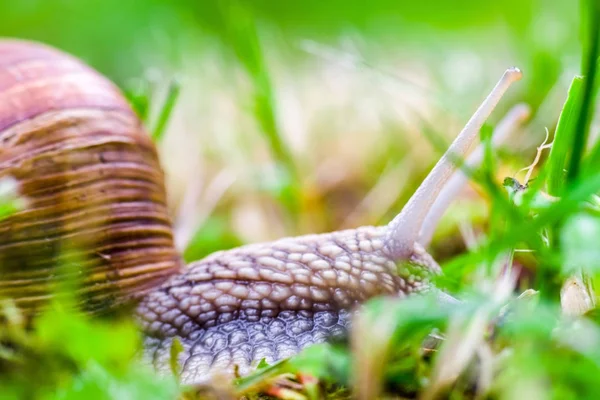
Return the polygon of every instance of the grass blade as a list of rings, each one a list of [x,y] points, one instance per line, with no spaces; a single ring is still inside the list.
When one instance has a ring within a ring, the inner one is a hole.
[[[554,140],[546,166],[547,170],[547,187],[548,193],[554,196],[558,196],[564,187],[565,181],[565,171],[571,144],[571,139],[575,136],[577,127],[576,126],[580,112],[580,104],[584,82],[584,78],[576,75],[573,79],[564,105],[557,124]]]
[[[567,181],[573,181],[578,177],[583,153],[585,149],[593,111],[593,97],[597,67],[598,51],[598,40],[600,33],[600,2],[596,0],[582,0],[582,21],[585,27],[586,22],[589,33],[585,37],[587,41],[584,47],[584,57],[582,63],[582,69],[586,78],[584,82],[580,111],[573,140],[573,149],[570,164],[567,173]],[[586,21],[585,15],[589,16],[589,20]]]
[[[177,80],[173,80],[170,84],[165,100],[158,116],[157,121],[152,133],[152,138],[155,142],[159,142],[162,138],[166,127],[180,93],[180,85]]]
[[[288,219],[294,221],[298,218],[301,194],[300,176],[297,172],[291,152],[282,137],[282,133],[277,121],[277,101],[257,22],[250,8],[235,0],[227,0],[219,3],[224,24],[224,39],[235,53],[238,60],[245,70],[250,80],[252,87],[252,111],[277,168],[282,170],[281,176],[286,177],[278,182],[278,187],[273,192],[274,197],[286,208]]]

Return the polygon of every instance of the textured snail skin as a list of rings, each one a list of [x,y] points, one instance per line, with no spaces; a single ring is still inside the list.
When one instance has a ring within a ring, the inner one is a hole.
[[[11,176],[17,180],[20,192],[29,202],[25,209],[0,221],[0,297],[13,299],[21,308],[34,311],[46,305],[54,285],[66,276],[75,276],[79,282],[78,299],[87,311],[101,311],[142,296],[151,288],[157,286],[180,268],[180,258],[174,247],[170,220],[167,211],[162,171],[153,144],[124,98],[112,83],[73,57],[43,45],[19,40],[0,40],[0,177]],[[76,271],[60,269],[66,260],[75,261]],[[69,258],[72,250],[78,250],[77,259]]]
[[[350,312],[359,304],[372,297],[384,294],[402,296],[428,289],[427,277],[440,272],[439,265],[417,244],[412,256],[400,265],[390,258],[383,243],[387,227],[362,227],[357,229],[283,239],[269,243],[250,245],[214,254],[201,261],[190,264],[184,272],[175,276],[145,297],[136,311],[146,334],[146,359],[159,369],[168,371],[172,339],[178,337],[184,349],[179,358],[182,368],[182,380],[187,383],[202,381],[214,372],[233,371],[236,365],[242,375],[263,358],[270,363],[295,354],[309,345],[322,342],[329,337],[346,332],[350,319]]]

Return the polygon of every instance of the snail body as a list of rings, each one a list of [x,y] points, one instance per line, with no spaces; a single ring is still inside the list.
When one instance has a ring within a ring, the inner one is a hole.
[[[183,273],[174,276],[161,287],[149,293],[142,301],[137,310],[146,338],[147,355],[158,368],[168,369],[172,339],[177,337],[184,347],[180,357],[183,366],[182,379],[187,382],[195,382],[202,379],[210,370],[225,370],[237,364],[240,373],[247,373],[252,365],[264,358],[268,364],[295,354],[308,345],[321,342],[329,337],[344,334],[352,317],[348,311],[369,298],[379,295],[403,296],[428,289],[427,276],[441,272],[437,264],[425,251],[414,252],[411,262],[416,268],[403,264],[400,269],[384,248],[386,229],[382,227],[362,227],[356,229],[281,239],[274,242],[248,245],[235,249],[216,253],[200,261],[190,264]]]
[[[75,266],[79,276],[78,297],[85,311],[100,312],[130,303],[138,304],[135,313],[145,336],[145,358],[159,369],[168,370],[172,339],[179,338],[184,349],[180,356],[183,382],[190,383],[203,380],[213,371],[232,371],[235,364],[243,374],[262,358],[272,362],[293,355],[307,346],[347,330],[354,307],[377,295],[402,296],[431,289],[428,278],[441,272],[438,265],[419,242],[422,227],[427,225],[428,212],[455,169],[450,156],[465,156],[478,131],[512,81],[521,78],[519,70],[509,69],[402,211],[389,225],[289,238],[218,252],[184,267],[174,245],[170,218],[167,211],[164,176],[152,141],[118,89],[104,77],[71,56],[41,44],[0,39],[0,177],[11,176],[17,180],[21,194],[28,200],[28,207],[0,222],[0,297],[13,299],[20,308],[33,313],[44,307],[50,297],[52,285],[70,273],[56,267],[72,249],[78,250]]]

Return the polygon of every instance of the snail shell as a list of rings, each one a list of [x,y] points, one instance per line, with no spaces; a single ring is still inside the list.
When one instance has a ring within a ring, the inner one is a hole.
[[[76,273],[78,281],[78,299],[87,311],[103,310],[142,296],[180,268],[181,260],[174,246],[171,222],[167,209],[163,174],[154,145],[126,100],[111,82],[73,57],[44,45],[17,40],[0,40],[0,177],[12,176],[18,181],[20,193],[28,200],[26,208],[0,221],[0,298],[13,298],[22,309],[38,309],[46,303],[56,283],[67,275]],[[63,268],[65,261],[75,262],[75,269]]]

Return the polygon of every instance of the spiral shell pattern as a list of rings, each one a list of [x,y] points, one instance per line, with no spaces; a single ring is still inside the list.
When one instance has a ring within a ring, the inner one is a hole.
[[[11,298],[24,310],[38,309],[47,303],[62,278],[72,277],[77,289],[77,299],[87,311],[105,310],[140,297],[180,269],[181,260],[174,246],[171,223],[168,213],[163,173],[153,143],[118,88],[100,74],[73,57],[44,45],[18,40],[0,40],[0,178],[11,176],[17,180],[20,194],[27,200],[26,208],[0,221],[0,298]]]

